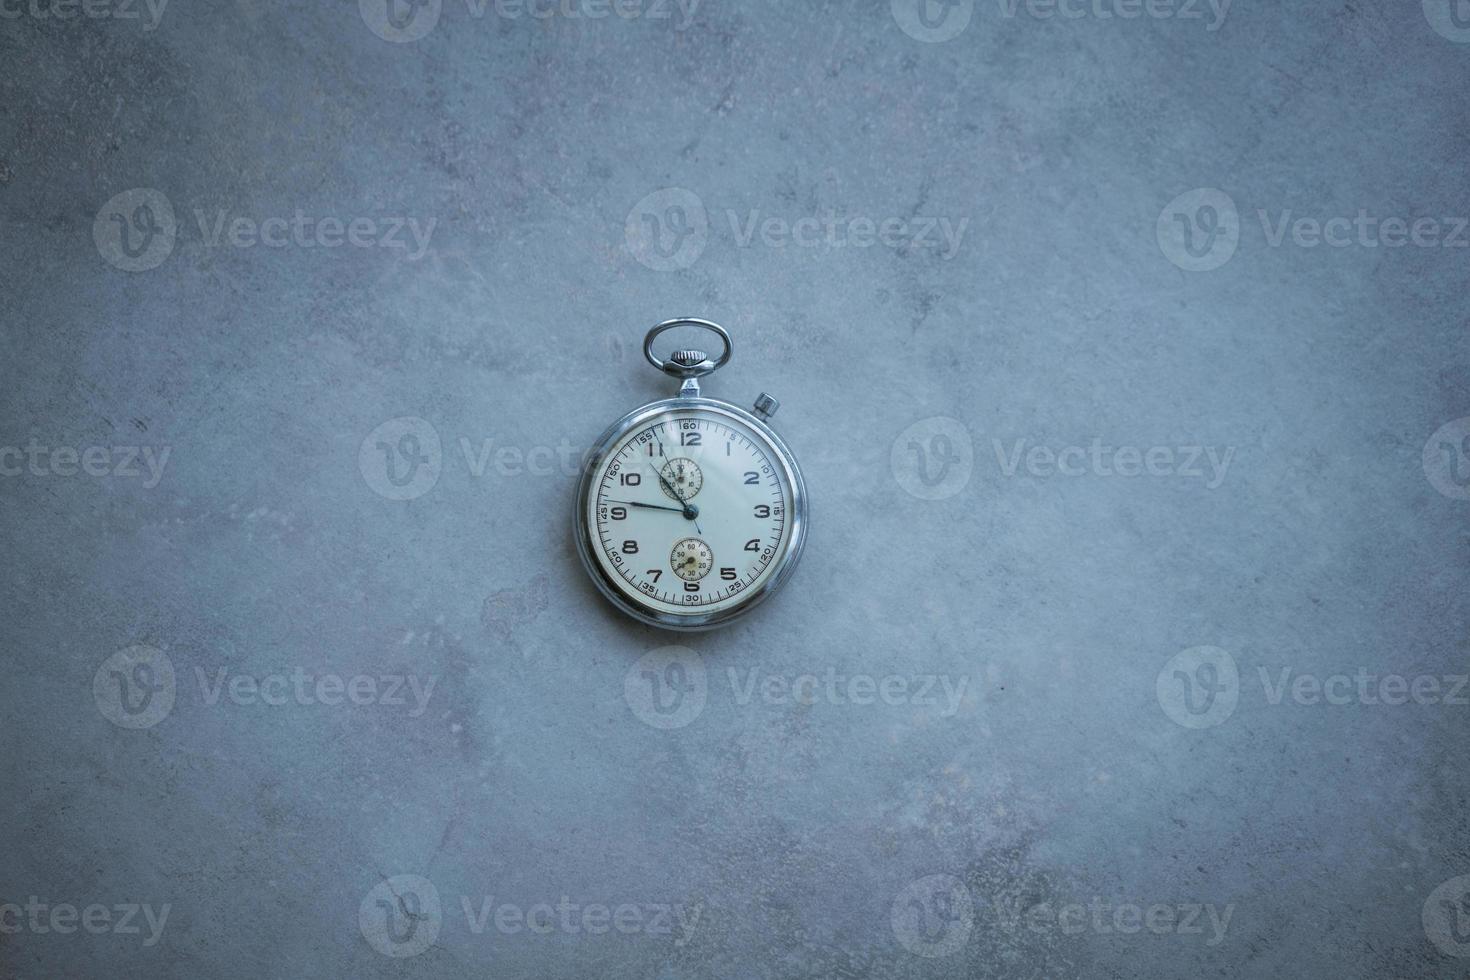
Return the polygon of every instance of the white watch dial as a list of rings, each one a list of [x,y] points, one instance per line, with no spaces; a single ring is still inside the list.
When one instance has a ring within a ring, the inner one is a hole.
[[[587,504],[595,557],[617,588],[638,604],[671,613],[705,614],[737,605],[765,581],[789,546],[790,484],[775,447],[754,429],[729,416],[699,409],[672,409],[630,430],[611,447],[601,463]]]

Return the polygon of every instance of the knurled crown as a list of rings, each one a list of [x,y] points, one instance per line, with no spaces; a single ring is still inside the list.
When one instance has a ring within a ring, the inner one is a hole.
[[[708,360],[708,356],[704,351],[694,350],[677,350],[669,358],[674,362],[683,366],[690,367],[701,363]]]

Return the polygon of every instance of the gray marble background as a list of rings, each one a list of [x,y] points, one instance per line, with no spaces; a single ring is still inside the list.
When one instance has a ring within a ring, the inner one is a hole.
[[[2,0],[0,22],[0,504],[5,529],[0,700],[0,975],[11,977],[1460,977],[1470,962],[1470,822],[1466,814],[1470,381],[1466,329],[1470,11],[1464,1],[1292,3],[1155,0],[808,2],[753,0],[392,1]],[[707,315],[732,329],[737,356],[705,389],[745,406],[762,389],[783,400],[776,424],[803,462],[814,511],[804,563],[785,591],[736,627],[691,639],[619,619],[585,579],[569,534],[577,455],[619,414],[670,389],[638,353],[647,326],[674,315]]]

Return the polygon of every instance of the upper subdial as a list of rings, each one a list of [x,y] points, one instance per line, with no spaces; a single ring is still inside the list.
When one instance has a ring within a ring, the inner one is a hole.
[[[665,495],[685,503],[698,494],[703,484],[703,474],[698,464],[685,456],[668,460],[662,467],[660,483]]]

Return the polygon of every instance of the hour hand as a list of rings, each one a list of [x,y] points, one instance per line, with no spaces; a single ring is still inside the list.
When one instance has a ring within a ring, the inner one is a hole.
[[[618,500],[609,502],[645,509],[652,509],[672,512],[681,514],[685,514],[687,508],[674,507],[655,504],[651,504],[633,501],[626,501]],[[688,506],[692,508],[693,504]]]
[[[682,502],[683,506],[680,510],[687,518],[693,519],[698,512],[697,507],[683,497],[663,475],[661,470],[654,471],[663,486],[671,496]]]

